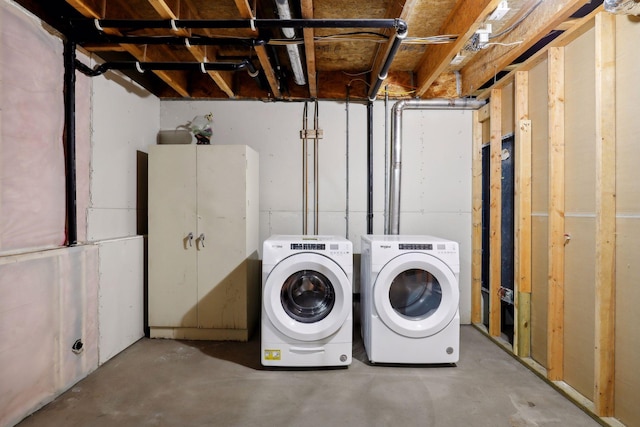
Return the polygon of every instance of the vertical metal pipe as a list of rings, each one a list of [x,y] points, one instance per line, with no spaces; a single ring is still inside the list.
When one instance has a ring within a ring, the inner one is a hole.
[[[349,131],[350,120],[349,115],[350,91],[350,85],[347,85],[346,90],[346,150],[345,148],[346,155],[346,168],[345,177],[346,175],[345,184],[346,190],[345,213],[345,238],[349,239],[349,175],[349,152],[350,148]]]
[[[399,101],[392,107],[392,138],[390,152],[389,189],[389,211],[386,218],[388,223],[386,231],[390,234],[399,234],[399,223],[401,182],[401,158],[402,112],[406,105],[406,101]]]
[[[318,236],[319,214],[319,145],[318,143],[319,123],[318,102],[316,98],[315,102],[314,115],[314,129],[315,133],[314,144],[314,234]]]
[[[388,86],[385,86],[385,100],[384,104],[385,114],[385,140],[384,163],[384,175],[385,179],[384,186],[384,194],[385,198],[384,203],[384,234],[389,234],[388,218],[389,206],[389,149],[390,145],[389,140],[389,118],[388,103],[389,99]]]
[[[367,234],[373,234],[373,102],[369,101],[367,104],[367,177],[368,194],[367,205]]]
[[[404,110],[450,110],[454,109],[461,110],[471,110],[481,108],[486,102],[473,99],[435,99],[423,100],[415,99],[413,100],[402,100],[395,103],[392,109],[392,120],[391,151],[389,185],[389,212],[387,213],[388,229],[389,234],[399,235],[400,221],[401,168],[402,152],[402,119]]]
[[[308,181],[307,154],[307,132],[308,122],[307,124],[308,103],[305,101],[303,112],[303,119],[302,158],[302,187],[303,209],[302,228],[302,232],[305,236],[308,232],[308,226],[307,222],[308,218],[308,187],[307,189]]]
[[[64,45],[64,112],[65,116],[64,135],[64,144],[66,175],[66,194],[67,234],[67,245],[70,246],[77,244],[77,212],[76,193],[77,189],[76,176],[75,105],[75,88],[76,78],[75,73],[76,45],[74,41],[65,40]]]

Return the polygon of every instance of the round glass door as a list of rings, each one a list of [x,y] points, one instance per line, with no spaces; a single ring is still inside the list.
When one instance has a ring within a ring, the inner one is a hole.
[[[407,318],[425,319],[432,315],[440,306],[442,299],[442,289],[436,277],[428,271],[422,269],[413,268],[404,271],[397,275],[392,282],[389,289],[389,296],[390,304],[397,313]]]
[[[281,303],[286,313],[294,319],[303,323],[311,323],[319,321],[325,318],[331,311],[335,302],[335,295],[334,288],[330,280],[323,274],[317,271],[311,270],[303,270],[290,275],[284,283],[281,290]]]
[[[459,298],[458,281],[451,268],[438,258],[428,254],[419,252],[410,252],[395,257],[382,267],[375,280],[373,291],[373,303],[380,318],[389,328],[401,335],[414,338],[418,338],[430,336],[440,331],[451,322],[458,310]]]
[[[351,284],[345,271],[332,259],[317,253],[297,253],[284,259],[274,266],[265,279],[263,289],[263,309],[269,321],[283,334],[289,337],[303,341],[314,341],[328,337],[342,327],[352,308],[352,295]]]

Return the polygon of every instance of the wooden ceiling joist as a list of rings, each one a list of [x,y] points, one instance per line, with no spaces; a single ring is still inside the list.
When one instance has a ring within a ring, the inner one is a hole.
[[[207,71],[208,75],[212,78],[222,91],[226,93],[231,98],[235,98],[236,95],[232,87],[232,73],[228,72],[212,71]],[[148,0],[150,4],[163,19],[179,19],[179,12],[175,12],[172,7],[167,4],[166,0]],[[199,46],[189,46],[188,49],[195,59],[199,62],[205,62],[212,58],[207,57],[206,50]],[[185,29],[178,29],[176,35],[187,37],[190,36],[189,32]],[[190,9],[191,16],[197,17],[197,11]],[[214,58],[215,58],[215,52],[211,52]]]
[[[315,32],[313,28],[304,28],[303,31],[307,72],[307,77],[309,88],[310,97],[315,100],[318,96],[317,83],[317,76],[315,56],[315,45],[314,38]],[[302,18],[307,19],[313,19],[313,0],[301,0],[302,14]]]
[[[274,70],[271,64],[267,50],[264,45],[255,46],[255,50],[270,87],[272,94],[275,98],[280,98],[282,97],[279,83]],[[251,9],[247,0],[235,0],[241,18],[246,19],[255,19],[254,13]],[[253,31],[254,35],[257,35],[257,31]]]
[[[458,35],[456,41],[450,44],[429,45],[426,49],[417,71],[418,85],[416,96],[422,96],[439,76],[446,70],[454,56],[461,50],[483,21],[499,4],[501,0],[486,0],[470,2],[463,0],[458,0],[454,8],[441,28],[439,34],[446,35]]]
[[[567,19],[588,1],[584,0],[558,0],[554,1],[542,1],[537,5],[528,18],[510,32],[495,41],[500,43],[481,50],[471,63],[461,69],[462,81],[462,97],[470,95],[530,48],[539,40]]]
[[[189,97],[187,74],[185,72],[173,71],[166,71],[158,70],[153,72],[179,94],[184,97]],[[86,0],[65,0],[73,7],[82,12],[85,17],[95,19],[103,19],[102,12],[92,5]],[[161,60],[161,58],[154,58],[150,57],[149,53],[137,46],[128,44],[121,44],[123,48],[139,61],[150,60]],[[116,35],[122,35],[116,29],[105,29],[105,33]]]
[[[378,49],[377,53],[371,67],[370,85],[374,84],[378,78],[378,75],[383,65],[383,62],[387,57],[392,45],[395,37],[390,37],[388,41]],[[403,5],[399,2],[392,2],[387,11],[386,16],[388,18],[398,18],[402,20],[407,21],[412,9],[417,2],[417,0],[406,0]],[[384,33],[388,33],[389,30],[385,30]]]
[[[476,99],[486,99],[490,97],[491,88],[502,88],[514,81],[515,74],[520,71],[528,71],[546,58],[548,49],[552,47],[562,47],[567,45],[584,33],[593,28],[596,15],[604,10],[604,6],[602,4],[589,14],[579,19],[571,19],[559,25],[556,30],[562,29],[563,33],[546,46],[535,53],[521,63],[503,68],[510,72],[489,88],[485,89],[481,92],[477,93]],[[568,23],[572,24],[569,27]]]

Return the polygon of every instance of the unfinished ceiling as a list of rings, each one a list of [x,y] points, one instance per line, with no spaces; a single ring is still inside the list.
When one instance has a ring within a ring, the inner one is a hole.
[[[450,98],[476,95],[558,35],[567,30],[580,18],[600,5],[602,1],[570,0],[371,0],[367,1],[351,0],[144,0],[17,0],[79,47],[93,54],[102,68],[94,68],[96,74],[112,69],[120,69],[160,98],[293,100],[301,99],[373,99],[387,95],[391,98]]]

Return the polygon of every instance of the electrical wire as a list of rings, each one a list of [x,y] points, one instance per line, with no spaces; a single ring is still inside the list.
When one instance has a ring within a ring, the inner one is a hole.
[[[351,86],[352,82],[353,82],[357,81],[362,82],[368,87],[370,87],[370,83],[369,83],[363,79],[353,79],[348,82],[348,85]]]
[[[504,46],[512,46],[517,45],[523,43],[522,39],[521,41],[517,41],[509,43],[491,42],[487,43],[482,47],[483,49],[489,46],[495,45]]]
[[[314,42],[318,43],[331,42],[361,42],[366,41],[376,43],[384,43],[388,42],[389,38],[380,34],[370,33],[347,33],[343,34],[337,34],[325,36],[320,36],[314,37]],[[419,37],[407,37],[401,43],[406,44],[425,45],[432,44],[444,44],[454,42],[458,36],[454,35],[441,35],[443,36]],[[291,39],[271,39],[266,43],[272,45],[277,45],[304,44],[304,39],[300,38],[295,38]]]
[[[544,0],[538,0],[537,3],[522,16],[515,22],[511,25],[505,29],[496,34],[490,36],[489,39],[493,39],[498,38],[512,31],[524,21],[542,2]]]
[[[374,69],[370,69],[368,70],[356,73],[350,73],[343,71],[343,75],[344,74],[351,77],[355,77],[368,74],[372,72],[373,70]]]

